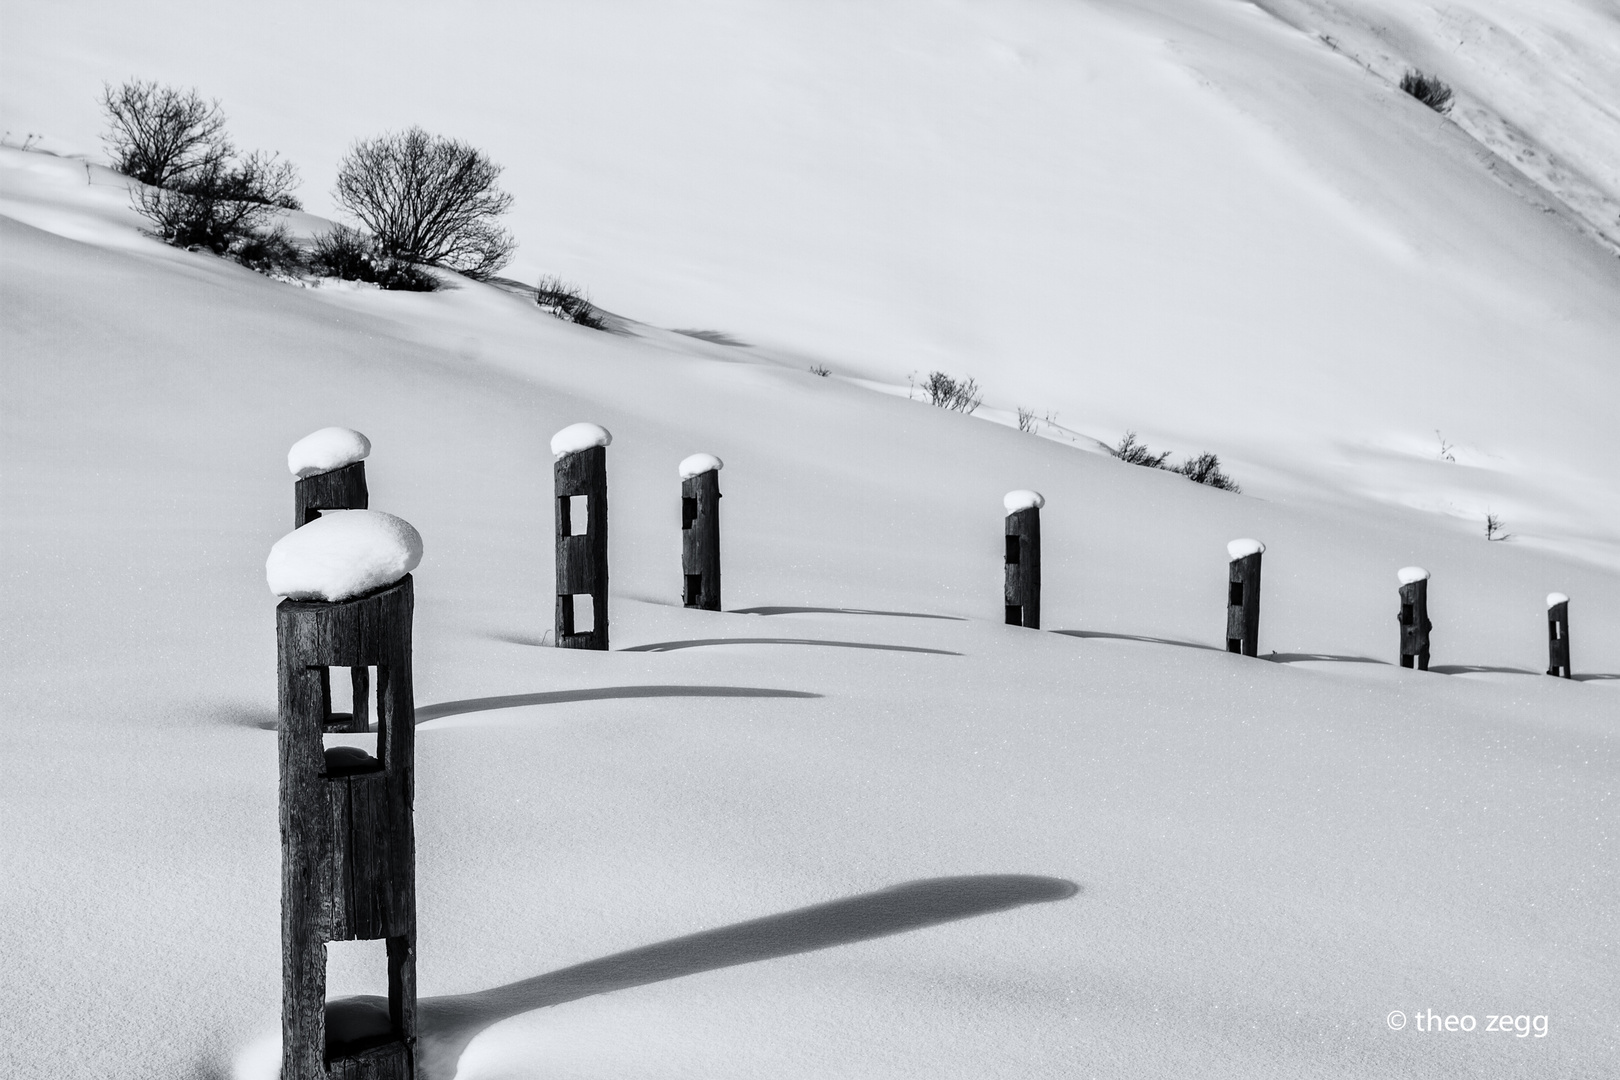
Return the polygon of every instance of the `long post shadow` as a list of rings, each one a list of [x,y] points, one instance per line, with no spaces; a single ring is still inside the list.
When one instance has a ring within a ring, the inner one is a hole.
[[[875,892],[809,906],[637,948],[498,987],[467,994],[422,999],[418,1005],[418,1065],[422,1080],[449,1080],[464,1049],[479,1032],[500,1021],[530,1011],[593,996],[709,971],[864,941],[1027,905],[1069,899],[1081,890],[1075,882],[1053,877],[1005,874],[960,876],[919,880]],[[352,1031],[387,1018],[386,1001],[367,996],[328,1004],[329,1027]]]

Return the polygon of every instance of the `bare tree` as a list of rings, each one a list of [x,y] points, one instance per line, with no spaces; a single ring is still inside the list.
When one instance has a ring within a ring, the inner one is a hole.
[[[115,88],[105,83],[100,104],[109,124],[102,137],[117,171],[149,185],[163,187],[229,159],[233,150],[225,134],[225,118],[217,101],[204,101],[194,89],[184,91],[152,81],[130,80]]]
[[[516,242],[494,220],[509,210],[512,199],[495,185],[502,169],[465,142],[434,135],[414,126],[403,133],[390,133],[356,142],[341,163],[334,197],[369,229],[383,255],[408,262],[445,267],[479,280],[491,276],[509,261]]]
[[[266,226],[280,210],[300,208],[292,193],[299,180],[295,166],[273,154],[254,152],[241,159],[217,158],[195,166],[166,187],[143,186],[132,191],[133,207],[155,224],[158,235],[168,243],[182,247],[200,246],[221,254]]]

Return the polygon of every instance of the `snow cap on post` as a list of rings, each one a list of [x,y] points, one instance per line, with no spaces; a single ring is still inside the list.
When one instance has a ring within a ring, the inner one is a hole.
[[[681,461],[679,467],[679,475],[682,480],[687,480],[711,471],[720,471],[723,467],[723,462],[716,456],[705,453],[698,453],[689,456]]]
[[[1265,553],[1266,548],[1262,541],[1250,538],[1243,538],[1230,541],[1227,546],[1227,550],[1230,560],[1236,560],[1252,555]]]
[[[1550,592],[1546,598],[1546,602],[1548,610],[1560,604],[1569,602],[1569,597],[1561,592]]]
[[[557,432],[551,439],[550,448],[555,458],[568,454],[575,453],[597,446],[607,447],[611,444],[612,436],[605,428],[593,423],[581,422],[569,426]]]
[[[1429,579],[1430,575],[1426,569],[1416,566],[1408,566],[1399,570],[1397,576],[1400,585],[1406,585]]]
[[[273,545],[266,563],[267,584],[273,594],[295,600],[322,600],[332,602],[348,599],[396,583],[419,564],[423,551],[421,536],[409,523],[391,514],[370,510],[333,510],[284,536]]]
[[[1018,489],[1007,493],[1004,497],[1004,509],[1009,514],[1028,508],[1034,508],[1038,509],[1044,507],[1045,501],[1044,496],[1038,492],[1025,489]]]
[[[365,435],[355,430],[336,426],[320,429],[295,442],[288,452],[287,460],[289,471],[300,479],[332,471],[364,460],[370,453],[371,443]]]

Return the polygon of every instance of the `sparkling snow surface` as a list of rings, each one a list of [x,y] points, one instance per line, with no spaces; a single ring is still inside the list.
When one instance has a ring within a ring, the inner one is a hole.
[[[594,423],[582,422],[570,425],[555,433],[550,442],[551,453],[556,457],[598,446],[605,447],[611,445],[612,435],[604,428]]]
[[[287,461],[290,472],[301,478],[331,471],[365,459],[371,451],[370,440],[360,432],[341,427],[326,427],[311,433],[294,443],[288,452]]]
[[[679,473],[681,480],[689,479],[710,471],[720,471],[723,467],[723,462],[717,457],[711,454],[699,453],[688,456],[681,461],[679,467]]]
[[[379,510],[324,510],[320,517],[283,536],[273,545],[265,565],[267,583],[273,594],[294,599],[344,600],[397,582],[419,564],[423,553],[422,539],[415,528],[403,519]]]

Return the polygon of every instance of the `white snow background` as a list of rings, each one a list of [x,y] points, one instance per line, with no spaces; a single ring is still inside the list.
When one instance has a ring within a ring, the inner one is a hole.
[[[1620,266],[1601,226],[1618,150],[1601,104],[1620,32],[1603,3],[1415,3],[1405,23],[1372,4],[1245,4],[1214,1],[692,4],[284,5],[251,18],[193,4],[5,6],[0,91],[7,141],[95,155],[100,82],[151,76],[221,97],[240,145],[282,150],[304,169],[302,236],[322,226],[334,166],[351,139],[414,123],[470,140],[506,165],[523,281],[551,271],[586,283],[618,332],[566,326],[514,292],[467,282],[432,296],[291,286],[144,238],[119,177],[70,156],[0,149],[3,749],[0,753],[0,1074],[40,1077],[272,1076],[279,1004],[274,618],[264,559],[292,522],[287,447],[328,424],[366,432],[371,507],[411,521],[429,553],[416,572],[417,861],[424,1074],[433,1077],[1601,1076],[1617,1071],[1615,727],[1620,714],[1620,484],[1611,465],[1620,397]],[[551,650],[551,434],[583,419],[610,429],[613,653]],[[699,447],[723,458],[725,614],[680,608],[678,463]],[[1000,626],[1002,495],[1042,492],[1044,632]],[[1260,661],[1221,652],[1228,540],[1265,542]],[[1490,61],[1457,68],[1457,123],[1395,91],[1388,74],[1409,62],[1445,74],[1438,25],[1491,41]],[[1214,491],[1095,452],[1128,429],[1180,456],[1214,449],[1245,494]],[[1433,671],[1395,668],[1398,569],[1428,569]],[[1547,1037],[1389,1029],[1387,1013],[1546,1014]],[[987,404],[971,418],[905,400],[911,372],[976,376]],[[1576,682],[1545,677],[1545,595],[1568,593]],[[1521,170],[1480,140],[1485,116],[1568,167]],[[332,993],[376,992],[376,956],[334,947]],[[1035,438],[1012,427],[1015,406],[1058,414]],[[1500,513],[1514,538],[1487,543],[1484,513]]]

